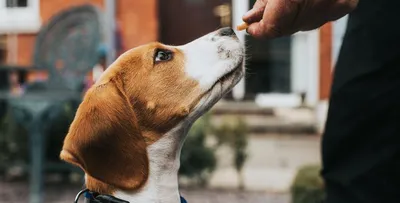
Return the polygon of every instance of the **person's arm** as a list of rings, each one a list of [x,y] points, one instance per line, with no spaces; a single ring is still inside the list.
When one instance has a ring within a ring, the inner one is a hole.
[[[273,38],[292,34],[301,31],[306,31],[315,29],[330,21],[336,20],[347,14],[357,7],[358,0],[257,0],[252,9],[243,16],[243,21],[248,24],[247,32],[254,37],[263,38]]]

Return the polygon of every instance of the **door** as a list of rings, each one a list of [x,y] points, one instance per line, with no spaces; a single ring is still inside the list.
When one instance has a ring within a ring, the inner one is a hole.
[[[231,0],[158,0],[159,26],[159,40],[163,43],[173,45],[179,45],[187,43],[210,32],[214,31],[219,28],[227,26],[231,26]]]

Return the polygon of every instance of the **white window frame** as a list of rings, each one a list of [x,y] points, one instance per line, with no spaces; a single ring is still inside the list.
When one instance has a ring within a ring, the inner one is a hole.
[[[39,30],[41,26],[40,7],[40,0],[27,0],[27,7],[19,7],[7,8],[6,5],[5,0],[0,0],[0,34],[21,33],[35,33]]]
[[[333,28],[332,33],[333,31],[332,44],[333,48],[332,55],[332,68],[334,68],[336,64],[340,50],[343,40],[344,35],[346,31],[348,18],[348,15],[345,16],[333,22]]]

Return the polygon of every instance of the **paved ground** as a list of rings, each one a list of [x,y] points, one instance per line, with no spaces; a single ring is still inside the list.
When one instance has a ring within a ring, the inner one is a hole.
[[[189,203],[265,203],[290,203],[290,198],[288,194],[279,194],[255,192],[240,192],[232,190],[203,190],[187,189],[181,191],[183,196],[187,199]],[[28,203],[28,184],[20,182],[15,183],[0,182],[0,203]],[[76,194],[80,189],[80,185],[59,185],[54,184],[46,186],[45,203],[72,203]]]

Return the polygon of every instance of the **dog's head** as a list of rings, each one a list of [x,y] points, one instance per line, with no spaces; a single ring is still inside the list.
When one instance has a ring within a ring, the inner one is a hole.
[[[151,43],[128,51],[119,57],[103,74],[93,87],[89,89],[77,111],[75,118],[71,125],[60,156],[63,160],[81,167],[87,175],[104,183],[123,190],[133,190],[139,188],[146,182],[149,172],[149,162],[146,148],[158,140],[170,130],[183,123],[188,126],[210,108],[242,78],[244,71],[242,65],[244,50],[232,29],[225,28],[216,31],[183,46],[169,46],[158,43]]]

